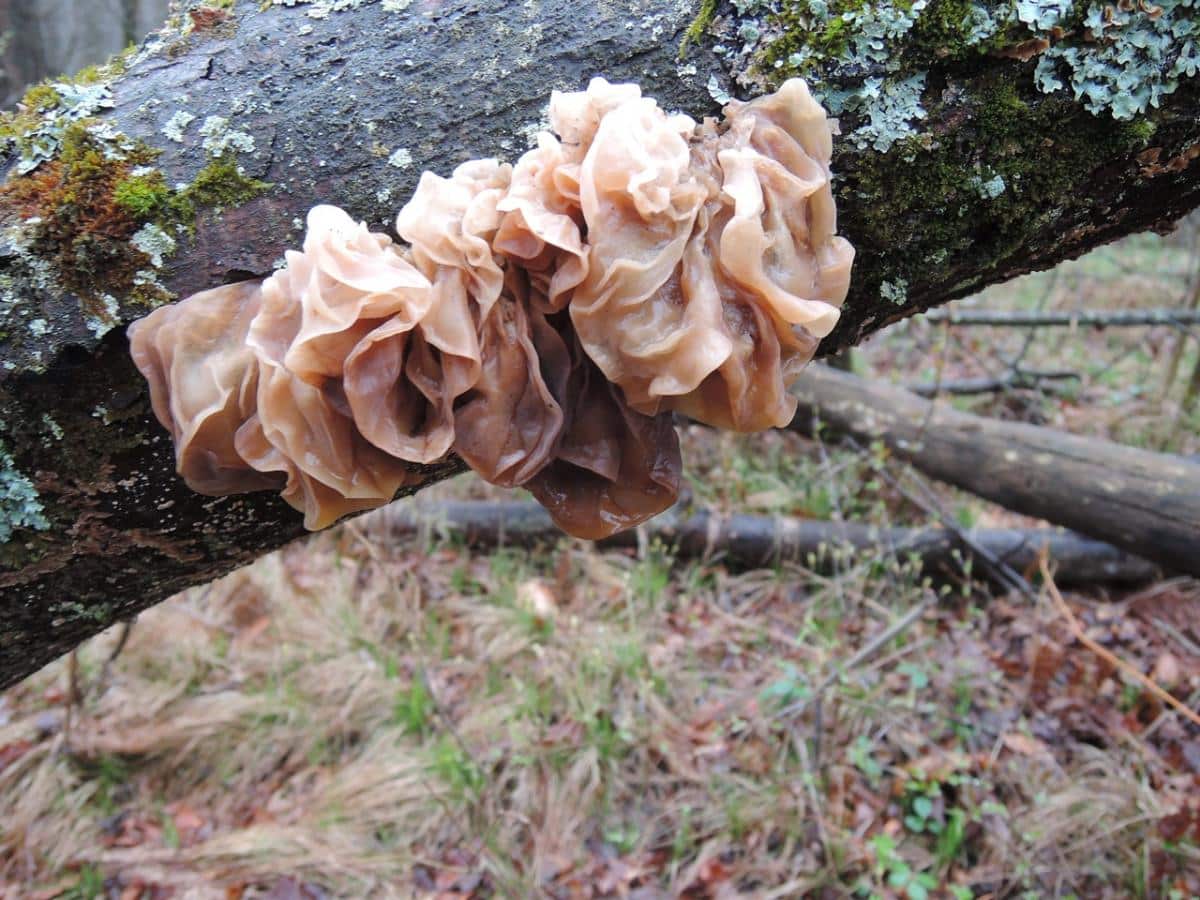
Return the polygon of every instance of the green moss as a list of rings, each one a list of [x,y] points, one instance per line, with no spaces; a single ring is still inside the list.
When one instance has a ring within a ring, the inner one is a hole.
[[[972,41],[973,21],[971,0],[932,0],[917,19],[912,32],[914,55],[928,62],[939,60],[959,60],[979,57],[987,51],[988,46],[985,42]]]
[[[690,42],[699,42],[702,38],[715,17],[717,8],[717,0],[701,0],[700,7],[696,16],[687,29],[681,42],[679,54],[682,59]]]
[[[48,83],[43,82],[29,88],[26,92],[19,105],[36,114],[43,114],[57,107],[61,102],[62,98],[58,91]]]
[[[14,109],[0,113],[0,139],[7,140],[22,141],[41,126],[45,115],[58,107],[63,102],[57,90],[47,83],[42,83],[30,87]]]
[[[120,52],[112,56],[103,64],[87,66],[72,76],[65,77],[61,80],[80,85],[104,83],[111,81],[126,72],[131,61],[137,53],[138,48],[136,43],[130,43]]]
[[[762,55],[764,71],[777,73],[782,77],[803,73],[823,60],[835,60],[843,56],[848,50],[851,28],[842,17],[843,13],[861,8],[865,0],[836,0],[828,5],[828,11],[814,12],[808,0],[784,0],[774,20],[775,25],[781,32],[781,36],[766,47]]]
[[[246,175],[237,164],[232,154],[227,154],[210,161],[197,175],[194,181],[173,200],[180,212],[190,213],[190,218],[194,218],[195,211],[201,208],[222,209],[242,205],[268,190],[273,185]]]
[[[0,187],[0,219],[9,223],[26,221],[27,251],[54,264],[62,286],[79,296],[90,313],[100,316],[105,308],[104,295],[125,290],[132,284],[134,273],[144,266],[146,258],[129,244],[130,239],[146,219],[116,202],[117,189],[130,180],[131,169],[151,163],[158,153],[143,143],[133,146],[122,159],[111,159],[103,142],[90,132],[86,121],[71,124],[64,132],[58,158],[27,175],[16,177]]]
[[[190,184],[179,190],[169,188],[161,171],[146,171],[159,152],[141,143],[122,151],[125,158],[113,159],[106,144],[89,130],[89,122],[73,123],[64,134],[58,157],[0,187],[0,222],[25,224],[25,252],[51,263],[60,285],[80,297],[85,313],[102,326],[113,321],[113,297],[151,308],[174,298],[157,281],[144,278],[145,270],[157,267],[174,249],[174,240],[164,241],[161,250],[151,251],[144,238],[146,226],[156,226],[164,236],[174,235],[180,227],[191,229],[200,210],[229,208],[245,203],[267,190],[271,185],[244,174],[231,153],[209,161]]]
[[[156,171],[149,174],[129,177],[119,182],[114,189],[113,200],[121,208],[135,218],[143,222],[151,221],[163,210],[167,207],[171,198],[171,191],[167,186],[161,172]]]
[[[1023,97],[1011,81],[998,79],[980,86],[975,96],[974,135],[963,135],[977,149],[973,158],[963,159],[961,147],[940,147],[932,134],[903,139],[887,154],[862,153],[846,171],[844,191],[853,192],[861,198],[843,218],[845,229],[865,251],[877,247],[898,263],[894,270],[872,273],[879,280],[926,282],[929,265],[949,261],[949,277],[978,277],[1019,249],[1032,252],[1053,233],[1053,223],[1093,193],[1082,188],[1094,178],[1096,169],[1143,150],[1155,129],[1152,120],[1120,123],[1098,119],[1067,99]]]

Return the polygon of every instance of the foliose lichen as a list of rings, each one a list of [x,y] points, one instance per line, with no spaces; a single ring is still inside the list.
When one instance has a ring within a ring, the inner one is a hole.
[[[1060,41],[1042,52],[1033,76],[1038,89],[1047,94],[1069,86],[1074,96],[1092,113],[1126,121],[1160,106],[1163,98],[1177,90],[1182,79],[1195,77],[1200,69],[1200,8],[1195,0],[1160,0],[1155,4],[1140,0],[1136,5],[1129,0],[1115,5],[1095,3],[1086,6],[1080,27],[1084,42]],[[1066,22],[1072,8],[1067,3],[1067,10],[1040,8],[1029,27],[1044,31]],[[1036,12],[1027,8],[1044,6],[1029,0],[1021,0],[1022,20]]]
[[[693,27],[712,28],[721,39],[715,49],[767,88],[796,73],[808,78],[833,115],[845,113],[853,126],[846,134],[859,147],[886,152],[903,139],[918,133],[927,101],[928,69],[935,63],[970,67],[986,54],[1038,61],[1026,76],[1040,93],[1069,92],[1093,114],[1128,121],[1156,107],[1186,79],[1200,74],[1200,17],[1194,13],[1200,0],[1122,0],[1114,4],[1066,0],[776,0],[758,3],[739,3],[735,29],[713,24],[716,8],[704,3]]]
[[[93,116],[102,109],[113,107],[112,91],[106,83],[73,84],[67,81],[36,86],[27,93],[15,114],[7,114],[0,122],[0,138],[7,144],[16,146],[19,156],[16,166],[17,175],[27,174],[56,156],[74,125]]]
[[[50,525],[35,487],[28,477],[17,468],[13,459],[4,444],[0,441],[0,544],[8,543],[17,529],[48,530]]]

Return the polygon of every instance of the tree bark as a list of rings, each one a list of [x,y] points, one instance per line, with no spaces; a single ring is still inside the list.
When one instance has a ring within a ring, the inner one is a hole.
[[[605,2],[448,0],[263,3],[239,0],[227,19],[220,11],[175,18],[111,83],[113,106],[93,113],[156,156],[148,166],[170,186],[198,184],[219,158],[241,165],[243,184],[203,203],[157,275],[175,296],[270,272],[285,248],[298,245],[304,213],[317,202],[334,202],[376,227],[387,225],[426,167],[443,173],[467,158],[493,155],[514,158],[524,150],[553,88],[581,88],[592,75],[638,82],[665,107],[700,116],[716,112],[723,91],[752,97],[787,72],[773,67],[766,41],[784,26],[720,5],[716,19],[667,0]],[[300,535],[299,517],[275,496],[260,494],[215,500],[190,493],[174,475],[171,442],[149,413],[143,382],[131,365],[121,326],[145,313],[147,301],[118,266],[34,253],[10,240],[0,247],[0,657],[0,686],[11,683],[98,631],[189,585],[211,579]],[[840,327],[821,347],[829,354],[904,316],[1035,268],[1046,267],[1131,231],[1164,226],[1200,202],[1200,166],[1190,164],[1200,140],[1196,77],[1184,78],[1159,106],[1131,123],[1091,114],[1067,93],[1041,94],[1032,83],[1033,63],[985,53],[943,54],[945,39],[917,28],[897,41],[896,64],[923,83],[923,110],[911,136],[883,149],[840,141],[835,160],[843,232],[858,246],[855,280]],[[831,60],[808,74],[828,92],[872,76],[881,65]],[[997,198],[979,190],[979,172],[1007,172],[1007,189]],[[427,470],[430,482],[463,470],[452,458]],[[843,132],[875,114],[867,110],[842,114]],[[86,234],[126,262],[129,249]],[[679,58],[684,32],[703,32]],[[23,179],[12,160],[8,184]]]
[[[791,428],[811,436],[819,426],[866,440],[882,439],[893,452],[925,473],[1018,512],[1061,525],[1182,573],[1200,576],[1200,465],[1178,456],[1154,453],[1095,439],[1081,438],[1052,429],[986,419],[954,410],[945,403],[932,403],[891,385],[873,383],[818,365],[806,371],[796,389],[801,404]]]

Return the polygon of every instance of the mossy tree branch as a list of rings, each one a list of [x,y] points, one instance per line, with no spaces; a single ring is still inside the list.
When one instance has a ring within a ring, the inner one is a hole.
[[[143,384],[129,360],[122,326],[165,298],[270,272],[285,248],[298,244],[303,214],[317,202],[334,202],[376,226],[386,226],[424,167],[443,172],[471,156],[517,156],[538,124],[551,88],[579,88],[592,75],[639,82],[666,107],[700,115],[715,112],[723,92],[752,96],[795,70],[807,75],[841,111],[843,137],[836,161],[844,232],[860,250],[844,322],[822,349],[831,352],[905,316],[1143,228],[1162,227],[1200,203],[1198,88],[1194,68],[1145,111],[1091,110],[1068,89],[1073,70],[1066,60],[1049,72],[1028,42],[1046,41],[1041,56],[1079,45],[1086,12],[1069,6],[1064,21],[1005,19],[1000,7],[956,0],[822,3],[680,5],[666,2],[513,4],[492,0],[422,3],[317,0],[288,7],[242,0],[193,10],[133,53],[77,81],[35,90],[21,113],[0,127],[13,146],[0,211],[5,231],[0,250],[0,685],[9,684],[101,629],[186,586],[211,579],[301,534],[298,514],[268,494],[216,500],[191,494],[174,475],[170,441],[150,416]],[[431,482],[462,469],[452,460],[427,472]],[[999,23],[982,39],[979,8]],[[878,50],[868,38],[880,27],[887,33]],[[1054,74],[1068,87],[1047,92]]]

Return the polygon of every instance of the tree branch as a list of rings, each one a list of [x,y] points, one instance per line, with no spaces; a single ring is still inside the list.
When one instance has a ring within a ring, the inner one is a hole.
[[[753,96],[792,71],[792,56],[776,50],[793,39],[783,17],[738,15],[731,6],[709,4],[683,60],[678,51],[695,12],[675,3],[464,0],[402,4],[368,2],[339,11],[327,0],[285,6],[238,0],[229,15],[180,16],[135,55],[47,102],[44,94],[2,130],[14,143],[0,216],[8,227],[39,218],[0,239],[0,684],[11,683],[98,631],[191,584],[211,579],[299,535],[299,517],[276,497],[260,494],[215,500],[189,493],[174,475],[170,441],[149,413],[144,384],[130,363],[122,327],[156,303],[228,281],[269,274],[285,248],[298,244],[303,215],[316,202],[334,202],[376,227],[387,224],[426,167],[443,173],[469,157],[520,154],[553,88],[579,88],[593,75],[638,82],[665,107],[700,116],[716,112],[722,90]],[[842,230],[858,247],[855,280],[841,325],[821,349],[835,351],[902,317],[1147,227],[1161,228],[1200,202],[1200,133],[1196,77],[1183,78],[1158,108],[1121,122],[1086,110],[1067,89],[1044,93],[1034,84],[1034,65],[991,52],[1025,26],[1008,26],[985,46],[956,47],[943,30],[913,26],[889,42],[892,64],[853,57],[853,39],[803,68],[830,98],[857,91],[840,115],[844,134],[835,161]],[[892,89],[901,79],[918,90],[920,117],[909,104],[892,143],[854,137],[898,110]],[[425,472],[430,483],[463,469],[453,458]],[[867,98],[877,77],[883,106]],[[84,136],[76,125],[98,120]]]

